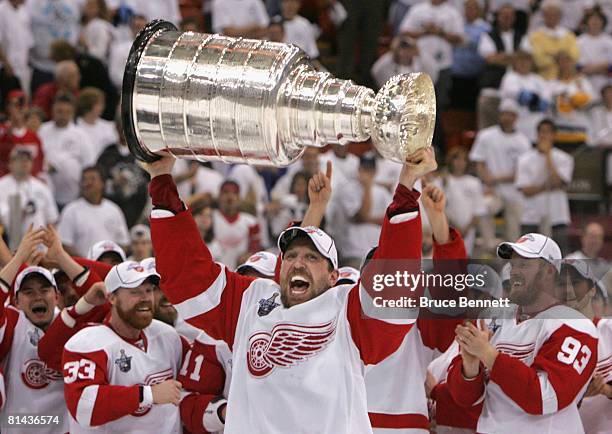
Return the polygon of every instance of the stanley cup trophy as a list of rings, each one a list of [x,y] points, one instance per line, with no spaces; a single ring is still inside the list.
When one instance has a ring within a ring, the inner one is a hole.
[[[124,130],[132,154],[142,161],[151,162],[159,158],[156,152],[167,151],[179,158],[273,166],[286,166],[298,159],[307,146],[323,147],[328,144],[344,144],[370,140],[384,158],[404,163],[406,155],[431,144],[435,120],[435,94],[431,79],[425,74],[403,74],[391,78],[378,93],[347,80],[336,79],[328,73],[316,71],[303,51],[292,45],[271,42],[189,32],[182,33],[172,24],[159,19],[150,23],[137,37],[131,49],[124,74],[121,112]]]

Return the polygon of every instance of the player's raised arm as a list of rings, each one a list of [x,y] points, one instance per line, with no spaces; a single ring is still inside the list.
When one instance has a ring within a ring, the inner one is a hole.
[[[379,245],[372,258],[379,260],[410,260],[408,268],[420,267],[422,235],[420,211],[418,203],[419,193],[413,186],[419,178],[436,169],[437,165],[433,148],[419,150],[408,156],[401,173],[400,180],[393,199],[386,212],[380,237]],[[364,364],[376,364],[397,350],[407,333],[414,324],[415,320],[411,318],[399,318],[386,320],[370,318],[365,315],[362,309],[360,283],[351,289],[347,309],[347,316],[351,329],[353,340],[360,352]],[[416,268],[412,272],[419,272]]]
[[[171,174],[175,159],[171,156],[165,156],[157,162],[143,165],[152,177],[149,189],[152,200],[151,227],[152,239],[156,256],[156,267],[162,277],[162,287],[168,299],[187,322],[206,331],[212,337],[232,343],[238,318],[243,293],[254,279],[231,272],[213,260],[211,253],[201,238],[193,217],[181,200]]]

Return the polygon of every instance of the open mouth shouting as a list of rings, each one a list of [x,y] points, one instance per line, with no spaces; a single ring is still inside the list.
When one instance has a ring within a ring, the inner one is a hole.
[[[308,292],[308,291],[311,286],[311,280],[307,276],[300,274],[296,274],[290,278],[289,285],[289,292],[291,296],[298,298],[304,297]]]
[[[49,308],[46,303],[42,301],[37,301],[39,302],[34,302],[31,306],[31,311],[34,316],[38,319],[44,319],[46,316],[49,310]]]

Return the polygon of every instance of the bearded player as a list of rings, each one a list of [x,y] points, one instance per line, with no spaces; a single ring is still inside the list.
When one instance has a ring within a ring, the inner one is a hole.
[[[365,364],[376,364],[395,351],[415,320],[375,320],[362,315],[359,285],[333,286],[337,278],[337,253],[333,241],[325,232],[313,227],[287,229],[279,238],[281,254],[280,285],[270,280],[240,276],[215,263],[199,235],[193,218],[180,199],[171,175],[174,159],[167,156],[146,167],[152,178],[150,189],[153,205],[151,228],[158,269],[163,278],[161,287],[182,316],[192,324],[203,329],[214,339],[225,341],[234,353],[232,377],[227,406],[226,433],[284,433],[297,431],[340,434],[372,433],[367,411],[363,373]],[[412,189],[416,179],[437,168],[433,152],[431,148],[419,150],[407,159],[392,203],[387,210],[377,254],[380,259],[420,259],[421,243],[421,225],[417,191]]]
[[[460,405],[470,408],[483,400],[483,409],[478,421],[477,432],[486,433],[537,432],[542,434],[563,432],[579,434],[584,432],[578,411],[578,402],[586,389],[597,362],[598,333],[593,323],[576,311],[558,303],[555,286],[561,264],[561,251],[555,241],[541,234],[531,233],[523,236],[515,243],[502,243],[498,248],[498,256],[511,261],[510,300],[515,304],[492,319],[488,329],[482,320],[478,327],[471,323],[457,327],[456,332],[461,354],[452,364],[447,375],[447,383],[454,400]]]
[[[153,432],[168,433],[180,431],[180,419],[177,405],[180,401],[180,383],[176,381],[185,347],[177,332],[170,326],[154,319],[154,286],[159,280],[158,274],[135,261],[128,261],[113,267],[106,277],[104,284],[111,309],[108,319],[102,324],[85,328],[74,335],[65,345],[62,359],[66,402],[71,415],[70,433],[99,432],[99,427],[108,432],[148,433]]]

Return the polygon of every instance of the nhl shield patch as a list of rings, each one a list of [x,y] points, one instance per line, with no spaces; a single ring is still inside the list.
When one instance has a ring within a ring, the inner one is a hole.
[[[258,301],[259,305],[257,313],[259,317],[268,315],[271,311],[281,305],[274,300],[280,295],[276,291],[272,296],[267,299],[262,299]]]
[[[114,361],[115,365],[117,365],[120,371],[125,373],[130,371],[131,369],[131,361],[132,357],[130,356],[126,356],[124,349],[120,350],[120,357]]]

